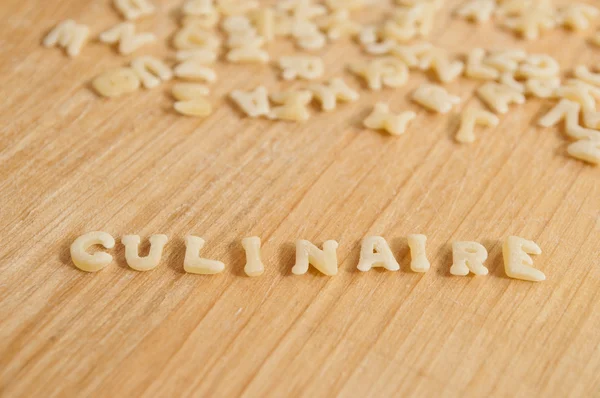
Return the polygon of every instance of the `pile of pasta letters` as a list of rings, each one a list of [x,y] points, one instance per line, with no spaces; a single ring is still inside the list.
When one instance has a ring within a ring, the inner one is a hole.
[[[553,127],[564,121],[566,135],[572,140],[566,151],[571,157],[596,165],[600,163],[600,113],[596,111],[596,100],[600,99],[600,74],[583,65],[576,67],[569,79],[562,79],[559,63],[548,54],[532,54],[516,49],[490,51],[480,48],[473,49],[467,54],[452,54],[426,41],[435,24],[436,15],[443,6],[443,0],[396,0],[393,9],[379,24],[363,26],[352,19],[352,14],[378,0],[281,0],[270,8],[252,0],[188,0],[183,3],[181,25],[173,39],[177,62],[173,67],[153,56],[138,56],[129,66],[109,70],[94,79],[92,85],[100,96],[115,97],[136,91],[142,87],[150,89],[174,78],[180,81],[173,86],[174,109],[185,116],[206,117],[212,113],[209,84],[216,82],[218,77],[214,65],[221,56],[225,62],[270,64],[272,60],[266,48],[267,44],[279,38],[291,39],[303,53],[281,57],[275,61],[284,80],[303,80],[308,83],[301,89],[270,93],[263,85],[250,91],[234,90],[229,96],[248,117],[300,122],[310,119],[309,105],[316,100],[324,112],[334,111],[340,102],[356,101],[361,95],[340,76],[321,82],[325,68],[322,58],[309,54],[343,38],[353,38],[372,59],[348,65],[348,71],[362,79],[371,91],[405,86],[414,70],[432,71],[438,81],[421,85],[410,95],[414,102],[433,112],[447,114],[461,99],[442,86],[463,76],[483,82],[475,91],[487,108],[472,106],[462,111],[460,126],[455,136],[457,142],[465,144],[475,142],[475,126],[496,127],[500,121],[498,116],[509,112],[511,106],[525,103],[528,97],[556,100],[556,105],[537,122],[541,127]],[[587,4],[573,2],[563,7],[555,7],[550,0],[468,0],[455,11],[455,16],[477,23],[492,21],[528,40],[534,40],[548,30],[561,28],[577,31],[588,30],[600,13],[599,9]],[[120,54],[130,54],[157,40],[154,34],[136,32],[135,20],[157,12],[149,0],[113,0],[115,7],[126,20],[99,34],[98,41],[116,46]],[[44,39],[44,46],[63,46],[69,56],[74,57],[81,52],[90,35],[90,28],[68,19],[58,24]],[[416,114],[410,111],[395,113],[386,103],[378,102],[364,122],[365,127],[398,136],[405,133]],[[600,46],[600,32],[588,38],[592,45]]]

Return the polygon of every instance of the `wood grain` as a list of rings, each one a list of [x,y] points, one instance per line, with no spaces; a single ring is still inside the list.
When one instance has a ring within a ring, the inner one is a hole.
[[[560,131],[535,128],[535,121],[552,103],[533,100],[502,117],[499,128],[477,132],[478,140],[468,147],[453,142],[457,117],[432,115],[408,101],[407,97],[426,77],[416,71],[405,88],[374,93],[361,89],[361,100],[330,114],[316,112],[305,125],[245,119],[225,98],[233,88],[250,89],[263,82],[271,91],[294,86],[280,81],[274,67],[219,65],[219,82],[212,88],[216,112],[205,121],[177,116],[166,86],[113,100],[98,99],[89,89],[89,80],[108,68],[128,63],[105,44],[90,43],[79,57],[70,61],[60,50],[40,47],[41,38],[59,21],[72,17],[98,33],[120,20],[107,0],[3,0],[0,10],[0,89],[2,93],[0,148],[0,395],[7,397],[272,396],[394,396],[599,396],[600,392],[600,185],[598,170],[565,156],[566,141]],[[518,48],[555,55],[566,72],[576,64],[598,65],[599,53],[585,42],[585,35],[556,30],[534,43],[525,43],[491,24],[475,26],[450,17],[458,1],[448,1],[431,40],[458,53],[473,48]],[[92,230],[106,230],[118,239],[126,233],[166,233],[170,238],[162,265],[152,272],[138,273],[126,267],[121,244],[113,252],[116,262],[98,274],[86,274],[73,267],[67,249],[77,235]],[[508,279],[503,272],[501,242],[509,233],[535,240],[545,251],[534,263],[549,276],[547,282],[535,284]],[[332,279],[312,272],[301,277],[291,276],[295,239],[339,240],[340,274]],[[416,110],[418,117],[404,136],[395,138],[362,129],[360,122],[376,100],[389,101],[394,110]],[[455,239],[480,241],[489,250],[489,277],[450,277],[450,244]],[[386,236],[403,268],[397,274],[376,270],[363,274],[356,271],[360,239],[369,233]],[[184,236],[190,232],[207,238],[206,256],[226,262],[225,274],[206,278],[183,273]],[[179,0],[154,0],[161,13],[138,24],[140,30],[155,32],[162,40],[140,53],[171,56],[166,40],[174,31]],[[343,75],[357,89],[361,83],[343,71],[346,63],[362,56],[356,45],[343,41],[322,51],[329,77]],[[266,273],[255,280],[244,276],[241,237],[261,235]],[[406,234],[426,233],[432,270],[424,275],[410,273]],[[464,99],[457,111],[478,101],[472,94],[479,83],[460,79],[447,88]],[[283,41],[269,48],[272,55],[293,53],[294,48]],[[384,11],[384,2],[360,16],[366,21]]]

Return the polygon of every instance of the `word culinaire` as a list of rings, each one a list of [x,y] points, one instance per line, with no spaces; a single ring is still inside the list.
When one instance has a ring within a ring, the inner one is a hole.
[[[545,281],[544,273],[534,268],[531,255],[541,255],[541,249],[535,242],[514,236],[509,236],[503,243],[503,254],[505,271],[508,277],[530,281]],[[296,260],[291,273],[298,275],[306,274],[310,265],[325,275],[334,276],[338,273],[337,242],[333,240],[325,241],[322,250],[307,240],[297,240],[296,245]],[[114,237],[105,232],[96,231],[87,233],[77,238],[71,246],[70,250],[73,263],[81,270],[89,272],[97,272],[109,265],[113,258],[110,254],[101,251],[91,254],[86,251],[92,246],[99,245],[111,250],[115,245]],[[450,269],[451,275],[466,276],[471,272],[476,275],[488,275],[488,269],[483,265],[488,256],[487,250],[480,243],[469,241],[453,242],[452,249],[453,263]],[[149,237],[150,247],[147,257],[139,257],[140,236],[136,235],[126,235],[120,240],[125,247],[125,257],[128,265],[136,271],[148,271],[157,267],[168,239],[166,235],[159,234]],[[398,271],[400,267],[385,239],[379,236],[368,236],[362,240],[358,270],[365,272],[374,267],[382,267],[390,271]],[[225,268],[224,262],[203,258],[199,254],[205,244],[205,239],[188,234],[185,239],[186,250],[183,267],[187,273],[210,275],[222,272]],[[260,237],[246,237],[241,242],[246,254],[245,274],[254,277],[262,275],[265,268],[260,256],[261,242]],[[426,235],[412,234],[407,237],[411,258],[411,271],[423,273],[430,269],[430,264],[426,256]]]

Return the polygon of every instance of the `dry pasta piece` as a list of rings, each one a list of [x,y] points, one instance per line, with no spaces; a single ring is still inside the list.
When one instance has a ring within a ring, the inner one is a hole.
[[[600,15],[600,10],[592,5],[581,3],[577,3],[575,4],[571,4],[559,9],[557,20],[559,24],[576,31],[585,30],[589,28],[592,21]]]
[[[325,0],[326,6],[333,11],[346,10],[356,10],[364,7],[368,4],[366,0]]]
[[[210,103],[207,98],[199,97],[191,100],[179,101],[175,102],[174,109],[179,113],[183,115],[197,117],[207,117],[212,113],[213,109]]]
[[[118,43],[118,50],[120,54],[126,55],[132,53],[144,45],[154,42],[156,39],[155,35],[151,33],[144,33],[136,34],[136,30],[135,25],[131,22],[123,22],[100,34],[99,39],[101,42],[109,44],[114,44]]]
[[[225,32],[229,34],[236,33],[245,33],[249,31],[255,31],[250,20],[247,16],[243,15],[233,15],[229,16],[223,20],[222,27]]]
[[[425,235],[419,234],[412,234],[407,236],[407,239],[410,250],[411,258],[411,270],[414,272],[423,273],[427,272],[430,268],[430,264],[426,256],[426,251],[425,247],[427,239]]]
[[[217,0],[217,7],[220,13],[227,16],[232,15],[240,15],[245,14],[260,7],[259,2],[254,0]]]
[[[514,74],[510,72],[504,72],[500,75],[499,82],[499,83],[508,87],[520,93],[524,94],[526,90],[525,88],[525,84],[521,82],[516,80]]]
[[[538,121],[538,125],[544,127],[553,127],[565,119],[565,130],[568,136],[574,139],[594,139],[598,134],[598,132],[594,130],[584,128],[579,125],[579,115],[581,108],[580,104],[563,98],[558,104]]]
[[[327,84],[320,83],[316,84],[312,84],[308,89],[313,92],[314,97],[320,101],[322,105],[322,110],[327,112],[335,109],[338,101],[357,101],[359,98],[359,94],[347,85],[342,78],[334,78]]]
[[[212,64],[217,61],[218,55],[215,51],[206,49],[197,49],[193,50],[181,50],[176,53],[176,57],[177,61],[185,61],[192,60],[197,63],[202,64]]]
[[[451,274],[457,276],[467,276],[471,272],[476,275],[481,276],[486,275],[490,272],[483,264],[488,256],[487,250],[480,244],[476,242],[455,242],[452,244],[453,262],[450,271]]]
[[[141,85],[140,79],[135,71],[130,68],[117,68],[105,72],[98,76],[93,80],[92,85],[97,93],[105,97],[115,97],[135,91],[139,89]]]
[[[239,90],[235,90],[229,95],[232,99],[244,112],[247,115],[254,118],[261,116],[269,116],[270,112],[270,107],[267,89],[263,86],[259,86],[254,91],[246,92]]]
[[[526,94],[532,95],[538,98],[551,98],[556,96],[557,91],[561,84],[561,79],[557,77],[550,79],[528,79],[525,84],[525,90]]]
[[[87,250],[94,245],[101,245],[107,249],[112,249],[115,244],[114,238],[108,233],[100,231],[93,231],[85,234],[77,238],[70,247],[71,258],[76,267],[87,272],[97,272],[103,269],[111,262],[113,258],[110,254],[103,252],[98,252],[93,254],[87,253]]]
[[[596,100],[600,98],[600,88],[576,79],[568,79],[566,84],[560,87],[556,91],[556,95],[561,98],[569,99],[578,103],[582,106],[584,110],[596,110]]]
[[[567,149],[567,152],[571,157],[596,165],[600,164],[600,134],[597,135],[599,136],[594,139],[583,139],[569,145]]]
[[[186,25],[177,32],[173,40],[173,44],[177,50],[206,49],[216,51],[221,46],[221,42],[214,32],[212,32],[194,25]]]
[[[370,54],[377,55],[383,55],[390,54],[398,44],[392,40],[386,40],[381,42],[365,45],[365,51]]]
[[[395,136],[404,134],[409,123],[417,116],[413,111],[407,111],[397,115],[392,113],[391,112],[387,104],[380,102],[375,105],[375,106],[371,114],[363,122],[364,126],[373,130],[383,130]]]
[[[279,59],[279,65],[283,71],[282,75],[284,80],[293,80],[300,78],[308,80],[312,80],[320,78],[324,72],[324,66],[323,61],[320,57],[312,56],[284,56]]]
[[[470,0],[457,9],[456,14],[462,18],[473,22],[480,23],[489,21],[496,8],[496,4],[495,0]]]
[[[295,38],[297,47],[307,50],[314,50],[324,48],[326,41],[326,36],[322,33],[314,22],[306,19],[295,19],[292,24],[291,29],[291,35]]]
[[[396,88],[405,85],[408,80],[409,74],[408,67],[401,61],[393,57],[387,57],[376,59],[370,62],[361,64],[354,64],[350,65],[350,70],[357,75],[365,79],[369,88],[376,91],[381,90],[384,86]]]
[[[183,27],[193,27],[199,29],[205,29],[203,30],[213,29],[219,24],[220,20],[220,14],[216,11],[210,14],[202,15],[184,15],[182,18],[181,23]]]
[[[377,236],[368,236],[363,239],[361,246],[360,259],[356,268],[362,272],[366,272],[375,267],[382,267],[389,271],[398,271],[400,267],[392,251],[387,242],[383,237]]]
[[[485,56],[485,50],[480,48],[475,48],[469,52],[465,69],[465,75],[470,78],[484,80],[494,80],[498,79],[499,75],[498,70],[483,63]]]
[[[349,12],[347,9],[340,9],[331,14],[324,17],[320,20],[318,26],[327,32],[327,35],[330,40],[337,40],[344,37],[357,35],[361,29],[361,25],[356,22],[351,20]]]
[[[273,94],[271,96],[272,101],[281,105],[272,108],[268,116],[271,119],[275,119],[293,121],[306,121],[311,117],[308,108],[308,104],[312,101],[313,94],[309,91],[304,90],[296,91],[292,90]]]
[[[90,32],[89,27],[79,24],[72,20],[67,20],[62,22],[52,29],[44,39],[43,44],[46,48],[57,46],[57,45],[66,49],[67,55],[70,57],[74,57],[80,54],[81,50],[86,43]]]
[[[132,68],[136,73],[144,86],[149,89],[158,86],[163,81],[167,81],[173,79],[173,72],[163,61],[151,56],[143,56],[132,60],[131,65]]]
[[[212,82],[216,81],[217,77],[216,72],[212,69],[206,66],[196,62],[193,60],[185,61],[176,66],[174,70],[174,75],[179,78],[186,80]]]
[[[242,239],[242,245],[245,251],[246,257],[246,264],[244,268],[244,272],[251,277],[256,277],[262,275],[264,272],[265,267],[260,257],[261,241],[259,237],[249,237]]]
[[[418,31],[416,26],[411,24],[400,24],[392,20],[389,20],[384,23],[381,34],[384,39],[393,40],[400,43],[405,43],[410,41],[414,39],[418,36]]]
[[[438,49],[432,49],[431,51],[423,55],[420,61],[420,68],[424,70],[430,69],[434,71],[441,82],[446,83],[451,82],[461,75],[464,69],[464,63],[460,61],[451,61],[446,53]]]
[[[525,97],[523,94],[516,90],[503,84],[492,82],[488,82],[477,89],[477,94],[494,112],[503,114],[508,112],[509,108],[509,104],[513,103],[517,104],[521,104],[525,103]]]
[[[533,261],[530,256],[531,254],[538,255],[542,253],[541,249],[535,242],[514,236],[509,236],[505,241],[502,248],[503,254],[505,271],[507,275],[512,278],[536,282],[546,280],[544,273],[532,267]]]
[[[219,261],[201,258],[199,254],[205,244],[205,239],[192,235],[188,235],[185,239],[186,251],[184,261],[184,268],[185,272],[194,274],[205,275],[214,275],[222,272],[225,268],[225,264]]]
[[[433,28],[435,21],[435,14],[437,10],[436,6],[430,2],[420,2],[408,7],[402,7],[394,9],[392,20],[400,26],[410,26],[414,27],[418,36],[424,37],[430,34]]]
[[[419,67],[420,61],[422,57],[428,53],[433,50],[433,46],[429,43],[418,43],[411,45],[398,45],[394,47],[391,51],[392,54],[403,62],[410,68],[414,68]]]
[[[135,20],[144,16],[150,15],[155,12],[155,7],[147,0],[112,0],[115,7],[124,18],[128,20]]]
[[[518,15],[506,18],[501,24],[521,35],[526,40],[537,40],[543,31],[550,30],[556,27],[556,20],[553,9],[542,1],[540,4],[527,8]]]
[[[193,83],[178,83],[173,86],[172,90],[172,94],[174,98],[180,101],[184,101],[197,99],[206,97],[210,92],[209,88],[203,84]]]
[[[193,15],[195,16],[206,15],[217,11],[214,5],[214,0],[187,0],[184,4],[182,8],[183,13],[187,15]]]
[[[277,3],[277,7],[279,10],[288,12],[292,14],[293,18],[298,19],[308,19],[308,20],[327,14],[327,8],[320,4],[316,4],[311,0],[281,0]]]
[[[139,257],[139,247],[141,240],[139,235],[126,235],[122,237],[121,241],[125,248],[125,255],[126,261],[130,268],[139,271],[148,271],[157,267],[161,260],[164,247],[168,240],[167,236],[162,234],[157,235],[153,235],[149,238],[150,244],[150,249],[148,255],[144,257]]]
[[[307,240],[298,240],[296,243],[296,262],[292,269],[292,273],[295,275],[300,275],[305,274],[308,270],[309,264],[311,264],[322,273],[328,276],[333,276],[337,274],[338,270],[337,252],[338,244],[335,240],[324,241],[322,250]]]
[[[268,63],[270,59],[268,52],[261,48],[263,38],[259,41],[249,42],[242,46],[237,47],[232,49],[228,52],[226,57],[228,61],[236,63]]]
[[[461,116],[461,122],[460,127],[455,137],[458,142],[463,143],[471,143],[475,141],[475,137],[474,130],[477,125],[482,125],[488,127],[496,127],[499,123],[499,118],[492,113],[481,109],[470,108],[463,112]]]
[[[485,58],[483,62],[488,65],[496,69],[500,72],[516,72],[518,68],[520,63],[526,59],[527,55],[526,51],[520,50],[505,50],[503,51],[497,51],[492,53]]]
[[[581,65],[575,68],[574,72],[574,76],[578,79],[586,83],[596,86],[600,86],[600,73],[595,73],[591,71],[588,67]]]
[[[395,0],[396,5],[409,6],[414,6],[420,3],[427,3],[431,6],[433,6],[436,10],[440,9],[443,5],[444,4],[444,0]]]
[[[380,39],[380,31],[378,26],[374,25],[369,25],[362,27],[358,35],[358,42],[364,46],[373,44],[377,43]]]
[[[429,110],[444,114],[449,112],[453,106],[461,102],[460,97],[449,94],[442,86],[424,83],[412,94],[412,100]]]
[[[560,64],[553,58],[546,54],[534,54],[528,56],[520,66],[517,71],[517,76],[527,78],[544,79],[548,79],[559,76],[560,71]]]
[[[257,32],[266,42],[270,42],[274,40],[275,36],[275,13],[272,7],[266,7],[254,10],[250,12],[249,17],[254,25]]]
[[[589,129],[600,130],[600,112],[598,112],[594,110],[584,110],[583,113],[583,125]]]
[[[535,5],[536,0],[500,0],[496,9],[495,14],[499,16],[513,16],[521,14],[529,8]]]

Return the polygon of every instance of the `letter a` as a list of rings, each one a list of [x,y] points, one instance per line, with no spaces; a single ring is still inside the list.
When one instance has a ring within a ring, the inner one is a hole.
[[[375,236],[370,236],[363,239],[359,263],[356,268],[363,272],[369,271],[372,267],[383,267],[390,271],[398,271],[400,267],[391,250],[387,242],[383,237]]]

